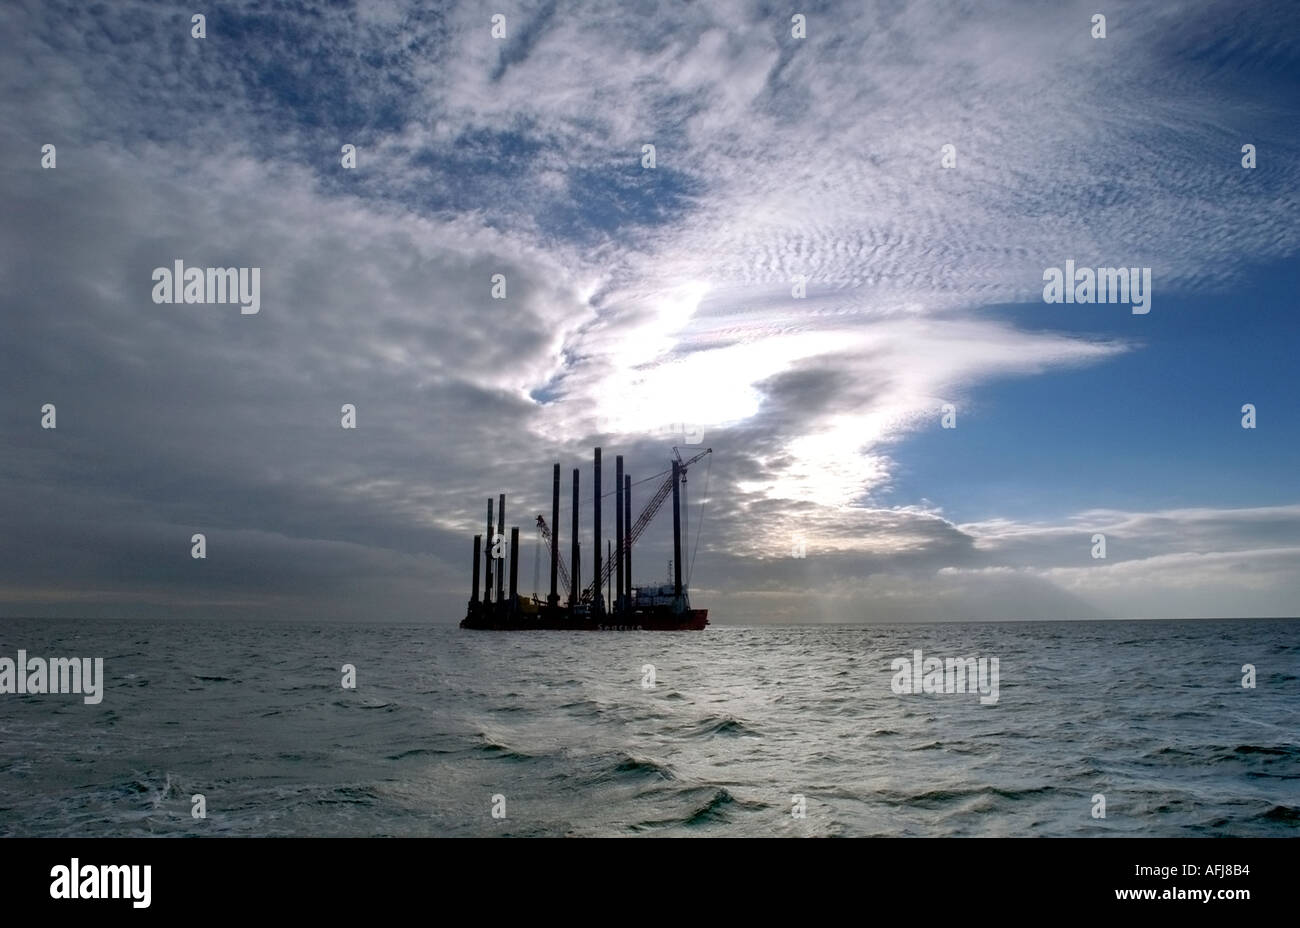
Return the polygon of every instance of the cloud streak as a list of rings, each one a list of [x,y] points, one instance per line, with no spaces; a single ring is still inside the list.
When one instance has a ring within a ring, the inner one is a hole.
[[[1139,337],[1028,330],[988,307],[1039,299],[1042,268],[1062,262],[1152,265],[1157,295],[1223,291],[1257,263],[1296,253],[1294,104],[1255,96],[1258,62],[1286,52],[1281,5],[1244,12],[1154,4],[1131,9],[1103,44],[1087,37],[1090,8],[836,7],[811,15],[807,41],[791,40],[788,19],[748,2],[660,7],[525,5],[509,15],[510,39],[496,43],[481,9],[368,2],[351,9],[272,14],[238,3],[209,16],[209,40],[189,39],[187,12],[11,4],[0,23],[18,42],[0,61],[0,191],[9,221],[0,227],[2,428],[0,577],[9,611],[78,610],[451,619],[467,591],[468,534],[479,527],[483,497],[508,489],[513,524],[549,508],[548,461],[587,462],[592,443],[623,452],[638,479],[664,469],[668,448],[648,433],[667,422],[695,423],[716,451],[696,587],[727,619],[1086,617],[1155,608],[1143,584],[1205,568],[1227,604],[1249,551],[1259,552],[1251,608],[1274,612],[1300,600],[1283,574],[1293,548],[1293,509],[1152,513],[1083,513],[1049,523],[947,521],[941,486],[921,502],[888,503],[908,437],[936,427],[942,403],[968,407],[987,384],[1098,368],[1141,349]],[[151,304],[149,270],[177,259],[199,266],[262,266],[262,313],[245,319],[229,307]],[[1093,523],[1125,540],[1104,569],[1077,562]],[[1271,167],[1247,179],[1235,162],[1243,124]],[[187,562],[191,532],[211,534],[209,562]],[[46,140],[59,145],[59,169],[41,172],[35,153]],[[41,432],[34,410],[56,402],[60,428]],[[339,429],[340,404],[357,404],[360,429]],[[811,546],[806,563],[785,557],[796,532]],[[359,145],[358,170],[339,168],[342,143]],[[656,535],[640,563],[659,564],[668,547]],[[939,168],[939,147],[956,145],[958,169]],[[1216,34],[1241,36],[1231,55],[1214,51]],[[492,275],[506,275],[509,299],[490,298]],[[658,168],[640,168],[644,143],[656,145]],[[705,472],[695,471],[692,500],[703,500]]]

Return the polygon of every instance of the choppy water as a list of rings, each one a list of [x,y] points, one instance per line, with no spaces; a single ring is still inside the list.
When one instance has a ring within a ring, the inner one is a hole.
[[[703,633],[484,633],[439,627],[10,620],[0,624],[0,655],[103,656],[107,685],[100,706],[65,695],[0,695],[0,835],[1300,835],[1300,622],[1143,622],[771,628],[712,627]],[[894,695],[889,661],[916,648],[930,657],[999,657],[999,702],[984,707],[976,695]],[[341,687],[343,663],[357,666],[357,689]],[[207,820],[190,817],[194,793],[206,796]],[[1241,666],[1257,666],[1257,688],[1243,689]],[[806,797],[806,819],[791,816],[793,795]],[[1096,793],[1106,796],[1106,819],[1091,817]],[[642,687],[646,663],[655,665],[656,687]],[[505,819],[491,817],[496,794],[505,797]]]

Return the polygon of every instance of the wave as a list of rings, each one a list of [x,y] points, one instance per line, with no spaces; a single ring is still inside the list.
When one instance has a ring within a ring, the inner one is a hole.
[[[1259,820],[1269,822],[1278,822],[1292,824],[1300,824],[1300,808],[1292,806],[1277,805],[1255,817]]]
[[[761,737],[759,733],[733,717],[729,716],[710,716],[701,722],[687,734],[687,737],[697,738],[704,737],[720,736]]]
[[[380,794],[372,787],[357,785],[333,787],[326,795],[317,797],[315,801],[315,805],[372,805],[377,803],[381,798]]]
[[[618,779],[641,780],[648,779],[668,781],[675,781],[678,777],[669,765],[647,758],[639,758],[629,754],[623,754],[611,770],[612,778]]]
[[[347,709],[368,710],[383,710],[391,712],[401,707],[396,703],[390,702],[360,701],[348,699],[337,699],[332,702],[334,706]]]
[[[719,788],[714,793],[705,803],[697,808],[684,822],[687,826],[694,826],[725,818],[728,807],[735,803],[735,799],[725,788]]]
[[[414,748],[387,755],[386,759],[394,761],[399,761],[415,757],[434,756],[447,754],[453,752],[432,748]]]
[[[1057,792],[1057,786],[1043,786],[1014,789],[984,785],[973,787],[938,788],[914,793],[903,793],[891,791],[888,795],[896,802],[904,805],[916,803],[946,803],[962,801],[974,798],[996,798],[1008,800],[1013,802]]]
[[[685,800],[702,793],[702,798],[693,801],[688,811],[680,817],[642,822],[635,826],[633,830],[642,831],[654,828],[677,827],[695,828],[729,822],[734,811],[759,811],[770,808],[766,803],[749,800],[739,800],[724,787],[696,787],[681,791],[678,795]]]
[[[1233,751],[1234,754],[1242,755],[1259,754],[1274,756],[1290,756],[1299,753],[1295,748],[1287,747],[1281,748],[1256,745],[1239,745]]]
[[[476,747],[477,751],[492,758],[513,761],[531,761],[536,759],[534,755],[509,747],[494,740],[485,733],[480,733],[479,737],[482,742]]]

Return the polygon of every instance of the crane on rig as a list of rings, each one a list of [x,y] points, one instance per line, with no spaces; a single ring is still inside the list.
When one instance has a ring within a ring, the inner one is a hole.
[[[673,490],[673,476],[671,470],[640,514],[627,531],[624,543],[626,549],[630,549],[653,519]],[[614,560],[604,562],[599,576],[581,593],[584,600],[593,600],[596,592],[608,582],[610,576],[624,551],[615,552]],[[709,447],[684,461],[674,446],[674,454],[678,468],[678,473],[684,483],[687,468],[713,452]]]
[[[672,475],[671,470],[627,531],[624,543],[625,549],[630,548],[653,520],[672,492]],[[565,596],[569,594],[572,585],[568,568],[563,556],[555,547],[553,534],[548,522],[542,514],[537,514],[536,525],[548,555],[554,553],[557,563],[558,573]],[[603,563],[600,575],[580,592],[579,602],[592,602],[598,589],[607,584],[623,551],[621,550]],[[675,446],[673,450],[679,472],[683,484],[689,467],[713,452],[709,447],[684,461]]]
[[[549,556],[554,550],[554,541],[551,529],[543,515],[539,513],[536,522],[537,527]],[[568,568],[562,554],[558,551],[554,551],[557,562],[557,567],[562,588],[566,598],[570,591],[571,583]]]

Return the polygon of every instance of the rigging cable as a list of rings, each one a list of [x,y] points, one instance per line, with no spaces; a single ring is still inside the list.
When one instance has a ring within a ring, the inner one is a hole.
[[[538,597],[540,555],[542,540],[540,526],[535,533],[535,546],[534,550],[535,556],[534,558],[533,597],[536,601]]]
[[[693,573],[695,558],[698,553],[699,542],[704,518],[704,508],[705,502],[708,498],[708,490],[711,473],[712,456],[709,455],[706,470],[706,475],[704,495],[701,501],[701,510],[697,527],[697,533],[694,547],[691,554],[691,558],[689,568],[687,574],[687,586],[689,587],[691,577]]]

